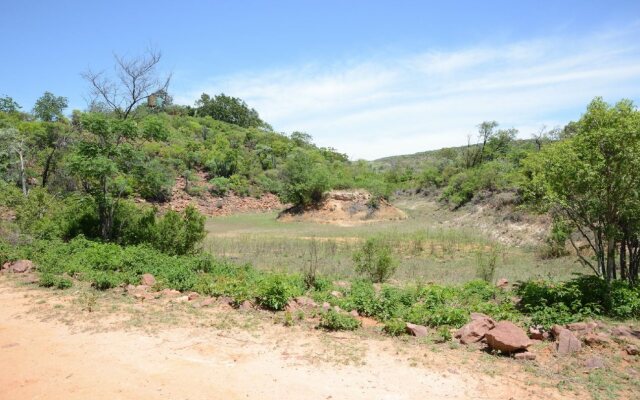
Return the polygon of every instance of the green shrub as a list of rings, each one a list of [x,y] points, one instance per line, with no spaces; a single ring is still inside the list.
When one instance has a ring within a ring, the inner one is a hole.
[[[406,324],[403,320],[396,318],[392,318],[386,322],[384,328],[383,327],[384,332],[391,336],[398,336],[406,334]]]
[[[194,207],[188,206],[182,215],[174,211],[168,211],[156,224],[152,246],[165,253],[173,255],[180,255],[191,254],[196,252],[198,244],[203,240],[206,235],[204,227],[205,219]]]
[[[368,277],[374,282],[384,282],[392,276],[397,268],[397,262],[392,256],[390,246],[378,239],[370,238],[363,245],[353,256],[356,272]]]
[[[215,177],[209,181],[210,187],[210,191],[213,195],[222,196],[226,195],[231,188],[231,186],[229,178],[223,177]]]
[[[153,159],[142,166],[136,174],[137,189],[141,197],[149,201],[165,202],[171,200],[172,190],[174,182],[174,177],[171,170],[165,166],[157,159]]]
[[[288,156],[282,172],[283,188],[280,194],[281,200],[285,203],[291,203],[297,206],[305,206],[320,202],[325,191],[330,190],[330,175],[328,167],[325,160],[316,154],[308,150],[300,148],[296,148]]]
[[[39,278],[38,285],[44,287],[52,287],[63,290],[72,287],[74,283],[70,279],[63,277],[50,274],[41,274]]]
[[[113,288],[117,286],[122,282],[118,278],[117,274],[112,272],[98,271],[93,274],[92,279],[92,285],[95,289],[100,290],[105,290]]]
[[[319,326],[324,329],[333,331],[344,330],[356,330],[361,326],[361,322],[353,316],[346,314],[340,313],[332,309],[321,315],[321,318]]]
[[[273,310],[283,310],[287,304],[289,300],[302,294],[302,281],[296,276],[276,274],[269,275],[261,282],[257,299],[259,304],[263,307]]]

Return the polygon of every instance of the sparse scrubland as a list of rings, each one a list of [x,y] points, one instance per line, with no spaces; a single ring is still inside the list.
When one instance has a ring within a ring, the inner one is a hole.
[[[28,259],[35,263],[39,285],[65,290],[82,281],[99,291],[139,284],[142,274],[153,274],[153,290],[173,289],[205,296],[224,297],[237,307],[246,302],[266,310],[285,311],[287,324],[292,324],[291,305],[302,296],[324,306],[317,325],[328,330],[358,330],[363,316],[379,322],[388,336],[406,335],[408,323],[436,329],[439,341],[452,342],[452,332],[470,322],[474,313],[481,313],[497,321],[511,321],[522,327],[549,332],[553,326],[590,320],[633,321],[640,317],[639,256],[640,114],[630,102],[622,101],[613,107],[596,98],[579,121],[528,140],[516,140],[516,130],[500,130],[494,121],[480,124],[478,141],[467,146],[369,162],[348,160],[346,155],[314,145],[309,135],[298,132],[287,135],[275,131],[239,98],[203,95],[195,107],[173,105],[163,91],[164,105],[136,103],[125,109],[97,103],[89,112],[74,111],[70,120],[63,115],[67,100],[46,92],[31,113],[22,112],[10,97],[0,99],[0,265]],[[371,210],[382,200],[405,199],[404,205],[430,204],[430,212],[407,206],[408,220],[344,225],[277,221],[274,213],[237,215],[208,220],[191,206],[180,212],[166,210],[177,181],[184,185],[180,189],[195,197],[207,191],[221,198],[228,194],[258,197],[270,193],[301,209],[319,204],[329,189],[365,189],[372,193]],[[469,226],[452,226],[446,216],[467,216],[505,192],[512,196],[494,211],[505,222],[526,225],[522,218],[547,218],[545,238],[517,246]],[[505,278],[512,283],[496,287],[499,278]],[[205,185],[194,177],[207,176]]]

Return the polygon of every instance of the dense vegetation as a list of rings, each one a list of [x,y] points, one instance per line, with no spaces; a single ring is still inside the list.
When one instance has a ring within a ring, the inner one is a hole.
[[[153,273],[158,279],[157,286],[232,298],[238,303],[248,299],[266,309],[282,310],[293,297],[306,293],[321,301],[387,322],[387,331],[396,335],[402,322],[433,326],[458,327],[468,321],[470,312],[484,312],[498,319],[509,319],[542,326],[596,316],[631,318],[640,317],[640,296],[637,287],[640,259],[640,196],[640,114],[628,100],[611,107],[600,99],[593,101],[580,121],[551,132],[542,131],[531,140],[517,140],[515,129],[499,129],[496,121],[480,123],[477,142],[464,147],[387,160],[352,162],[334,149],[315,146],[308,134],[297,132],[287,135],[273,131],[244,101],[222,94],[213,97],[204,94],[194,107],[173,105],[166,84],[145,75],[158,60],[152,56],[139,62],[119,61],[119,67],[146,83],[147,94],[132,93],[130,97],[118,98],[97,74],[85,74],[102,100],[93,103],[88,111],[74,110],[70,118],[65,117],[67,99],[46,92],[27,114],[11,97],[0,97],[0,232],[0,263],[25,257],[37,262],[41,285],[64,289],[81,279],[101,290],[138,282],[142,273]],[[196,196],[203,191],[195,176],[207,176],[212,193],[253,196],[274,192],[285,202],[304,207],[321,200],[324,193],[331,188],[367,188],[377,197],[389,197],[394,190],[428,191],[455,209],[488,192],[513,191],[517,202],[531,211],[552,213],[555,221],[550,236],[550,255],[564,255],[565,240],[572,242],[582,263],[592,268],[595,274],[558,285],[534,281],[521,283],[516,292],[523,300],[515,305],[509,292],[492,287],[490,274],[479,274],[485,281],[473,281],[458,288],[433,285],[373,286],[392,277],[397,262],[382,242],[368,241],[353,257],[356,270],[366,279],[353,281],[348,287],[334,287],[329,277],[269,273],[220,261],[202,253],[199,247],[204,235],[204,217],[191,207],[180,213],[170,211],[160,214],[154,206],[140,206],[134,199],[143,198],[154,204],[170,201],[176,178],[181,177],[187,192]],[[328,329],[356,329],[358,321],[333,311],[323,315],[321,325]],[[342,296],[329,294],[338,289]],[[587,244],[576,243],[575,236]]]

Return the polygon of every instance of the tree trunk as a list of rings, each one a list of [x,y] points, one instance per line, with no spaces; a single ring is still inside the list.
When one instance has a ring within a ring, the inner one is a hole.
[[[55,147],[47,157],[42,174],[42,188],[45,188],[48,181],[49,172],[51,167],[51,163],[56,150],[56,148]]]
[[[25,197],[28,193],[26,181],[26,176],[24,158],[22,149],[21,148],[18,152],[19,157],[20,161],[20,175],[22,190]]]
[[[626,248],[626,242],[627,242],[626,238],[621,239],[619,260],[620,266],[620,279],[622,280],[626,280],[627,278],[627,269]]]
[[[606,269],[606,278],[609,282],[615,278],[615,238],[608,238],[607,241]]]

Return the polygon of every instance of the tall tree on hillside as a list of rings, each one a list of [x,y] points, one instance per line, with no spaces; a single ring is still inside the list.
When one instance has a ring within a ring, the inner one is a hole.
[[[18,112],[21,108],[21,106],[12,98],[8,96],[2,96],[4,97],[0,97],[0,112],[13,113]]]
[[[157,93],[166,93],[170,82],[171,75],[161,78],[156,70],[163,55],[158,51],[150,49],[144,55],[129,59],[115,54],[114,76],[107,76],[104,71],[96,72],[89,69],[81,75],[89,82],[93,108],[101,108],[111,112],[120,119],[126,119],[135,113],[135,107],[151,96]]]
[[[271,130],[270,126],[260,119],[258,112],[255,109],[251,108],[241,99],[225,95],[224,93],[212,97],[205,93],[203,93],[198,101],[196,101],[196,115],[201,116],[209,116],[215,119],[247,128],[262,128],[267,130]]]
[[[36,118],[45,122],[50,122],[57,121],[63,118],[63,111],[68,107],[68,101],[66,97],[56,96],[53,93],[46,91],[36,102],[33,109],[33,113]]]

